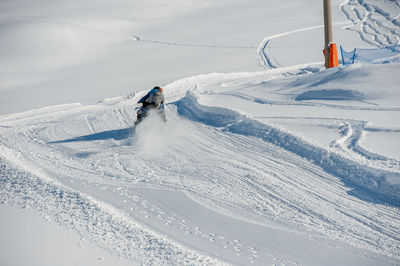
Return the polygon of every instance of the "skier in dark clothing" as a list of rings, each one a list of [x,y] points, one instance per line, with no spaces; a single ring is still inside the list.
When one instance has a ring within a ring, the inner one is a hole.
[[[142,104],[141,108],[138,110],[137,115],[137,120],[135,124],[139,123],[148,115],[150,110],[155,110],[161,117],[166,122],[166,118],[164,110],[164,101],[165,101],[163,93],[163,88],[156,86],[151,90],[143,97],[138,101],[138,104]]]

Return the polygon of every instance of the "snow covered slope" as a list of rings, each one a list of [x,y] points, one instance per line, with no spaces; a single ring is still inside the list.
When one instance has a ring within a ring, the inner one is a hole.
[[[357,115],[371,117],[399,113],[399,107],[380,107],[354,99],[343,104],[336,101],[295,101],[295,93],[277,94],[272,83],[280,82],[279,87],[298,87],[314,77],[312,82],[327,75],[327,71],[310,74],[301,74],[305,69],[270,71],[251,74],[211,74],[184,79],[166,86],[167,96],[171,101],[167,106],[168,123],[157,128],[150,127],[147,121],[135,129],[131,127],[135,119],[134,105],[138,97],[114,99],[94,105],[62,105],[3,117],[1,124],[1,152],[7,161],[2,161],[2,198],[8,202],[31,205],[54,215],[56,220],[70,226],[86,237],[111,249],[118,254],[143,263],[216,263],[215,259],[240,264],[254,263],[263,264],[279,259],[286,263],[325,264],[329,256],[333,264],[353,262],[357,264],[376,264],[376,260],[385,261],[397,260],[399,221],[399,166],[397,160],[360,152],[358,146],[359,136],[368,122],[354,119]],[[337,134],[334,145],[319,143],[270,123],[266,114],[277,120],[292,119],[316,121],[315,129],[322,125]],[[329,71],[332,76],[359,70],[349,68]],[[192,87],[203,104],[199,103],[193,93],[180,94]],[[329,113],[336,109],[336,118],[325,117],[321,109]],[[398,65],[387,65],[385,73],[397,69]],[[371,78],[376,67],[365,67]],[[231,109],[208,106],[216,102]],[[263,98],[267,92],[281,99]],[[282,114],[282,108],[294,108],[297,112],[287,110]],[[311,112],[318,116],[309,114],[305,118],[300,112]],[[314,253],[314,259],[310,261],[308,251]],[[344,126],[349,133],[338,132]],[[273,113],[277,105],[281,114]],[[378,131],[381,125],[377,123],[374,127]],[[328,99],[326,92],[319,95]],[[340,116],[342,109],[347,115]]]
[[[282,37],[274,38],[266,49],[272,51],[279,64],[284,66],[321,61],[322,33],[322,6],[312,1],[303,1],[295,4],[290,0],[283,0],[277,5],[275,0],[253,0],[249,3],[242,0],[173,0],[169,1],[115,0],[111,2],[103,0],[56,1],[38,0],[1,0],[0,8],[0,114],[9,114],[46,106],[73,102],[94,103],[101,99],[129,94],[132,90],[138,92],[158,84],[166,84],[183,77],[205,73],[218,72],[256,71],[266,64],[260,56],[260,44],[266,37],[284,33]],[[351,24],[340,9],[341,0],[333,0],[334,19],[340,24],[335,26],[335,36],[358,47],[365,47],[356,34],[340,29]],[[289,20],[281,19],[288,12],[293,17]],[[296,47],[297,51],[287,47]]]
[[[0,203],[34,209],[47,218],[71,230],[110,255],[85,263],[93,265],[107,264],[206,265],[392,265],[400,263],[400,148],[399,144],[400,82],[399,63],[360,65],[324,70],[321,63],[310,63],[308,55],[290,59],[272,46],[287,38],[297,39],[299,31],[311,34],[319,25],[289,30],[284,23],[275,33],[259,37],[260,44],[250,50],[261,71],[253,72],[200,74],[178,79],[165,85],[167,123],[163,123],[154,115],[134,128],[136,102],[146,91],[138,91],[92,104],[68,103],[0,116]],[[338,11],[343,12],[351,24],[337,24],[341,36],[352,35],[346,41],[351,45],[353,38],[367,39],[372,24],[376,32],[385,36],[386,43],[376,43],[381,37],[373,37],[369,45],[399,44],[399,29],[393,8],[400,9],[395,1],[352,1],[334,3]],[[151,23],[140,29],[150,37],[135,34],[136,42],[158,46],[171,46],[174,50],[173,57],[193,53],[193,43],[188,40],[162,41],[154,37],[164,32]],[[224,10],[226,3],[188,2],[190,12],[181,10],[183,2],[175,1],[180,8],[158,5],[163,10],[169,10],[175,18],[169,26],[194,16],[214,18],[210,10]],[[209,52],[216,49],[246,51],[248,43],[225,43],[222,35],[212,43],[195,42]],[[243,8],[243,17],[261,16],[260,7],[234,0],[230,11]],[[25,261],[13,260],[11,253],[0,252],[0,264],[42,264],[49,260],[34,260],[28,253]],[[86,64],[80,57],[68,57],[57,73],[64,76],[70,66],[82,70]],[[87,48],[81,51],[89,62],[108,59],[100,50]],[[41,72],[48,83],[51,76],[61,83],[60,77],[47,74],[54,68],[50,59],[45,59]],[[105,46],[121,45],[107,34],[100,33],[94,40]],[[41,25],[42,21],[22,25],[23,30],[52,30],[53,25]],[[61,25],[81,39],[87,37],[86,29],[79,27],[72,30],[64,21]],[[202,66],[187,71],[219,70],[205,61],[197,61]],[[11,25],[1,28],[11,36],[20,30],[13,19]],[[112,26],[131,35],[130,26],[124,28],[120,21]],[[30,89],[36,89],[28,76],[21,81]],[[288,6],[285,2],[274,10],[280,15]],[[368,18],[374,18],[374,24],[360,15],[364,7]],[[70,4],[56,3],[57,8],[68,10]],[[148,48],[156,57],[167,52]],[[357,26],[357,18],[362,24],[361,30],[349,31]],[[43,6],[36,10],[33,4],[29,12],[43,12]],[[60,37],[44,34],[58,43]],[[90,12],[101,16],[102,8]],[[9,4],[18,12],[22,12],[18,5]],[[58,46],[45,39],[47,47]],[[272,15],[271,23],[282,19]],[[228,69],[233,63],[221,61]],[[11,84],[14,80],[2,72]],[[1,239],[1,245],[7,245],[7,239]],[[117,9],[118,17],[126,11]],[[150,11],[142,4],[144,14]],[[18,86],[11,89],[20,93]],[[228,16],[221,25],[227,25]],[[2,216],[11,212],[1,211]],[[174,36],[190,36],[182,33]]]

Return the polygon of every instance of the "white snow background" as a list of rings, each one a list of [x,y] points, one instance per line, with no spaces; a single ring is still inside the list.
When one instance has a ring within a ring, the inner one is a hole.
[[[400,65],[398,56],[376,59],[374,64],[357,64],[325,70],[323,66],[323,28],[322,1],[222,0],[116,1],[1,0],[0,8],[0,265],[345,265],[400,265]],[[391,0],[332,0],[334,41],[348,51],[354,48],[380,48],[400,44],[400,2]],[[165,90],[167,123],[161,123],[155,115],[134,128],[137,100],[156,84]]]

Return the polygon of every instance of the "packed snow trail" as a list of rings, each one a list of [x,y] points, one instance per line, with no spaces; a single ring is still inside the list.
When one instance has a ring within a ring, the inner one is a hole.
[[[399,237],[398,207],[378,203],[398,204],[398,187],[385,182],[385,169],[370,168],[357,161],[309,142],[276,127],[228,109],[212,107],[200,104],[193,93],[184,94],[188,89],[193,91],[203,100],[230,91],[223,85],[223,91],[211,93],[215,88],[213,84],[231,84],[233,93],[235,86],[250,86],[281,76],[283,70],[263,73],[220,75],[216,74],[198,76],[179,81],[166,86],[171,101],[166,107],[168,122],[164,124],[148,119],[134,129],[135,112],[133,107],[140,95],[111,99],[92,106],[70,105],[50,107],[2,117],[0,125],[2,162],[1,173],[2,193],[0,197],[2,202],[31,205],[42,210],[57,220],[116,253],[139,263],[218,264],[224,262],[236,264],[247,264],[251,262],[261,265],[278,261],[287,264],[353,264],[374,265],[378,261],[398,262]],[[360,175],[359,180],[353,178],[352,168]],[[308,256],[312,253],[315,257],[311,263]],[[160,125],[154,129],[153,123]]]

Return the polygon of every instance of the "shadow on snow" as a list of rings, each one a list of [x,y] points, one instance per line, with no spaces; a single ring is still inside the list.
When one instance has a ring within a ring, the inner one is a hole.
[[[129,137],[134,133],[135,129],[134,127],[130,127],[128,128],[105,131],[91,134],[82,136],[80,136],[68,139],[49,142],[47,143],[50,144],[58,144],[75,142],[86,141],[106,140],[107,139],[121,140],[125,139]]]

